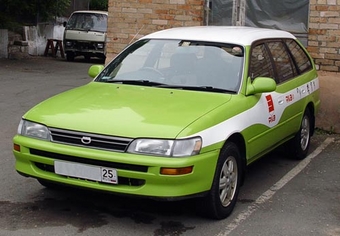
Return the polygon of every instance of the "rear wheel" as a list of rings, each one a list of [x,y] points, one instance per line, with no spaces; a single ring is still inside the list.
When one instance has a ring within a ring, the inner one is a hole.
[[[311,115],[309,110],[307,109],[304,114],[302,120],[299,131],[298,132],[292,140],[290,140],[290,149],[294,158],[299,160],[304,159],[307,155],[310,143],[310,140],[312,132],[312,120]]]
[[[207,196],[203,198],[198,200],[198,204],[196,207],[200,213],[211,218],[218,219],[223,219],[229,216],[232,212],[236,203],[239,191],[240,185],[240,179],[242,170],[241,165],[241,156],[237,146],[233,142],[228,142],[222,149],[218,160],[215,174],[211,190]]]

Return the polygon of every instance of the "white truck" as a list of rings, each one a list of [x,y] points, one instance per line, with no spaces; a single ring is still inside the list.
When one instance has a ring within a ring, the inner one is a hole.
[[[86,60],[90,60],[91,57],[97,57],[105,59],[106,55],[107,20],[108,16],[108,12],[102,11],[74,11],[71,15],[68,21],[64,23],[65,30],[63,39],[64,49],[68,61],[73,61],[76,56],[84,56]]]

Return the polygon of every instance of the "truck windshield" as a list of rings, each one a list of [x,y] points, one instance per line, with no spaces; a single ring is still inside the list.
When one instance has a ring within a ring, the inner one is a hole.
[[[107,28],[107,15],[103,14],[95,13],[74,13],[69,20],[66,26],[66,29],[76,30],[93,31],[106,32]]]

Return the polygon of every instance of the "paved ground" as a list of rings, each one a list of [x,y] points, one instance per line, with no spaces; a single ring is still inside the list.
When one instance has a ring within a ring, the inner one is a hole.
[[[93,60],[90,64],[80,60],[71,63],[59,58],[39,57],[26,60],[12,60],[0,59],[0,180],[0,236],[73,235],[150,235],[159,236],[198,235],[207,236],[244,235],[248,236],[259,235],[264,236],[280,235],[298,236],[313,235],[340,236],[340,136],[319,133],[313,137],[310,155],[302,162],[293,161],[285,155],[284,149],[279,149],[250,166],[245,184],[242,188],[234,213],[227,219],[220,221],[213,221],[196,216],[189,201],[168,203],[118,197],[104,194],[69,189],[49,190],[42,187],[34,179],[21,177],[14,171],[14,158],[12,152],[12,139],[22,114],[37,103],[55,94],[89,82],[87,71],[91,63],[103,63]]]

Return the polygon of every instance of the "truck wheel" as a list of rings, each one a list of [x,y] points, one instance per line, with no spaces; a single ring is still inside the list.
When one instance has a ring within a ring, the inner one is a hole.
[[[74,61],[74,56],[75,58],[74,53],[70,52],[68,52],[67,54],[66,52],[66,57],[67,61]]]
[[[86,62],[90,62],[91,58],[91,56],[89,55],[85,55],[84,57]]]
[[[241,167],[241,156],[237,146],[231,142],[227,142],[222,149],[217,163],[216,170],[214,178],[211,189],[209,193],[206,197],[198,199],[198,205],[196,205],[196,208],[200,214],[204,214],[206,216],[210,218],[219,219],[223,219],[229,216],[232,212],[235,206],[239,192],[242,168]]]

